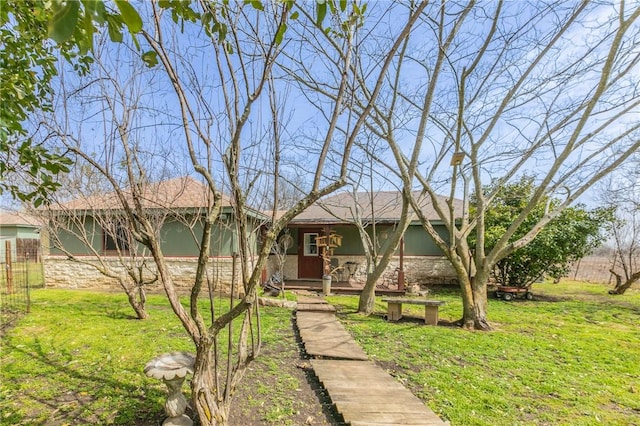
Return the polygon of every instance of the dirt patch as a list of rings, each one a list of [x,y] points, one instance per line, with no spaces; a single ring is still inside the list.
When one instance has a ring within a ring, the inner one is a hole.
[[[255,425],[326,426],[337,426],[344,425],[342,419],[333,406],[328,395],[317,379],[310,364],[309,357],[304,350],[293,319],[289,328],[283,327],[281,339],[274,343],[262,345],[260,356],[249,366],[234,395],[229,420],[229,425],[251,426]],[[194,425],[200,425],[193,410],[189,409],[185,413],[195,420]],[[165,417],[163,413],[159,413],[154,424],[161,424]],[[140,422],[137,426],[153,424],[146,422]]]
[[[343,424],[324,389],[318,382],[302,346],[294,324],[292,322],[290,331],[282,335],[282,339],[275,344],[264,345],[258,359],[253,363],[237,389],[230,418],[230,425],[291,425],[295,426],[310,425],[339,425]]]

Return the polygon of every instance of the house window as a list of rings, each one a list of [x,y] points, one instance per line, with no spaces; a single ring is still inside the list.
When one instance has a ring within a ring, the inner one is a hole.
[[[130,248],[129,239],[129,234],[127,230],[123,224],[119,223],[110,224],[109,229],[104,231],[104,250],[107,252],[128,252]]]
[[[316,240],[318,233],[304,233],[304,256],[318,256],[318,248]]]

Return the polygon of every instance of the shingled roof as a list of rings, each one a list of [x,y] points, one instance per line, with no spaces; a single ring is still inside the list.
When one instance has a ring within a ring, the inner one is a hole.
[[[0,210],[0,226],[40,226],[37,220],[33,217],[23,212],[17,212],[2,210]]]
[[[154,209],[202,208],[208,205],[207,201],[212,195],[207,185],[203,184],[192,177],[179,177],[173,179],[149,184],[143,188],[142,202],[145,208]],[[122,208],[116,192],[108,192],[74,199],[58,206],[51,205],[53,209],[84,210],[110,210]],[[222,199],[222,207],[231,206],[230,199],[223,194]],[[125,197],[131,202],[130,190],[125,190]]]
[[[396,222],[400,219],[402,208],[402,194],[398,191],[380,191],[372,194],[367,192],[358,192],[355,196],[350,192],[342,192],[323,199],[308,208],[293,220],[291,224],[316,223],[331,223],[352,222],[357,204],[361,217],[365,220],[372,220],[372,214],[377,222]],[[440,219],[429,198],[423,197],[419,199],[425,217],[435,222]],[[454,212],[457,218],[462,215],[463,204],[461,200],[454,199]],[[447,198],[438,196],[443,203]],[[415,191],[414,196],[419,197],[419,193]]]

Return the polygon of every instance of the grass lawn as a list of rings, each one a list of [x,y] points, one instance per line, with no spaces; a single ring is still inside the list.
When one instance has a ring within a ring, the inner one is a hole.
[[[333,296],[328,300],[339,308],[339,317],[366,352],[452,425],[640,425],[640,293],[636,289],[623,296],[610,296],[603,285],[571,283],[534,285],[535,301],[490,299],[489,316],[496,329],[492,332],[470,332],[446,325],[459,317],[462,303],[454,290],[438,290],[428,297],[447,301],[440,311],[443,326],[431,327],[410,318],[391,324],[382,319],[387,306],[379,301],[373,317],[356,315],[357,297]],[[155,425],[162,421],[166,390],[161,383],[142,374],[143,365],[157,354],[174,350],[194,350],[163,296],[150,296],[148,304],[152,319],[144,321],[132,320],[131,311],[123,295],[59,290],[37,290],[33,292],[32,311],[2,338],[0,357],[0,425],[57,425],[74,424]],[[297,348],[294,342],[290,312],[279,308],[263,308],[262,325],[265,333],[263,353],[244,380],[235,409],[242,416],[234,424],[304,425],[313,401],[301,398],[307,381],[297,366]],[[332,425],[314,409],[315,425]],[[422,315],[421,307],[405,306],[405,314]]]
[[[386,304],[378,302],[375,315],[367,318],[356,314],[357,298],[336,296],[328,299],[340,308],[340,318],[367,353],[401,381],[443,418],[451,421],[453,426],[491,425],[640,425],[640,292],[636,290],[622,296],[609,296],[604,285],[568,282],[559,284],[537,284],[531,289],[537,298],[532,301],[519,300],[508,302],[492,298],[489,302],[489,316],[496,329],[492,332],[470,332],[448,326],[429,327],[410,319],[396,323],[387,323],[382,316],[386,311]],[[461,300],[452,290],[432,293],[429,297],[448,302],[440,310],[440,320],[453,322],[461,316]],[[423,307],[405,306],[403,312],[423,316]]]
[[[164,296],[149,296],[148,309],[152,318],[142,321],[133,319],[133,312],[123,294],[70,290],[40,289],[32,292],[32,311],[17,322],[1,340],[0,365],[0,425],[159,425],[165,417],[163,408],[167,393],[166,388],[159,380],[146,377],[143,372],[144,365],[158,354],[179,350],[194,351],[193,345],[170,308]],[[291,425],[303,424],[311,415],[316,425],[327,425],[316,395],[307,382],[307,371],[296,366],[300,356],[291,322],[292,312],[285,309],[262,307],[263,346],[260,358],[251,365],[236,395],[238,402],[232,416],[235,424],[258,424]],[[187,396],[190,388],[186,382],[182,389]]]

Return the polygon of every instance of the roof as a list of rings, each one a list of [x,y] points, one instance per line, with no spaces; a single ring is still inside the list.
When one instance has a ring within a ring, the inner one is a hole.
[[[6,211],[0,210],[0,226],[18,226],[35,227],[39,227],[40,225],[36,219],[27,214],[23,212],[18,212]]]
[[[173,209],[186,208],[201,208],[206,207],[212,194],[208,186],[190,177],[181,177],[159,182],[151,183],[144,187],[142,201],[145,208]],[[106,193],[82,196],[67,202],[51,206],[52,209],[85,210],[109,210],[122,208],[116,191]],[[222,200],[222,207],[231,207],[230,199],[223,195]],[[130,190],[125,190],[125,197],[131,202]]]
[[[350,192],[343,192],[324,198],[308,208],[293,220],[291,224],[314,223],[329,223],[352,222],[356,211],[357,205],[361,216],[364,220],[380,222],[396,222],[400,219],[402,208],[402,195],[400,191],[382,191],[374,193],[360,192],[354,194]],[[431,221],[441,220],[428,197],[420,197],[420,192],[414,192],[414,197],[417,197],[426,218]],[[462,216],[463,204],[461,200],[454,199],[454,212],[457,217]],[[446,201],[446,197],[438,196],[442,203]]]

